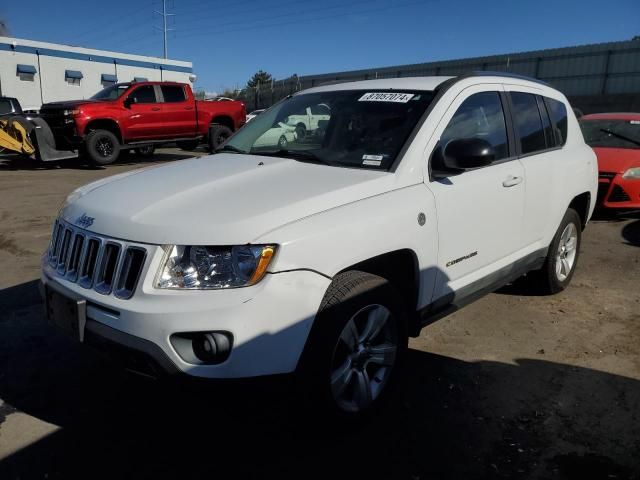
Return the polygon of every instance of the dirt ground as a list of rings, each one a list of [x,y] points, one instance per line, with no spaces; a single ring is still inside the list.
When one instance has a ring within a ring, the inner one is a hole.
[[[578,270],[569,289],[557,296],[526,296],[517,283],[488,296],[461,311],[424,329],[420,337],[412,340],[406,378],[388,408],[361,423],[346,426],[301,408],[286,379],[218,384],[154,382],[127,375],[101,357],[53,330],[44,320],[37,286],[39,257],[47,245],[52,222],[67,192],[92,180],[158,162],[179,160],[188,156],[178,150],[161,150],[152,161],[136,163],[137,158],[98,171],[70,164],[63,168],[40,169],[33,165],[0,161],[0,479],[133,478],[324,478],[447,479],[503,478],[542,479],[640,479],[640,215],[595,220],[585,230]]]

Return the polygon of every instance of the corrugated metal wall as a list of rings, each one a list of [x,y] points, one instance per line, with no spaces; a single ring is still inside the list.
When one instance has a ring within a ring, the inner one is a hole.
[[[575,105],[587,112],[593,110],[588,106],[597,103],[600,111],[610,108],[625,109],[628,100],[619,100],[640,93],[640,40],[625,41],[491,56],[353,71],[304,76],[275,81],[267,85],[260,86],[259,91],[244,91],[243,95],[249,106],[265,107],[293,92],[331,82],[343,82],[367,79],[438,75],[457,75],[479,70],[517,73],[541,79],[549,83],[567,95]],[[602,101],[603,97],[612,98],[611,102]]]

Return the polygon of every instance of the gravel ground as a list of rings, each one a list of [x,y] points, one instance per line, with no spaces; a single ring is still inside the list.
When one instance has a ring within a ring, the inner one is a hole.
[[[56,211],[67,193],[88,181],[147,165],[189,157],[177,149],[163,149],[150,161],[136,164],[135,157],[98,171],[71,164],[43,170],[30,163],[0,161],[0,351],[0,479],[211,477],[234,478],[334,478],[462,479],[483,478],[564,479],[640,479],[640,215],[592,221],[585,232],[578,270],[569,289],[556,296],[527,296],[518,282],[424,329],[420,337],[412,340],[406,379],[387,409],[356,425],[342,425],[299,406],[287,379],[216,384],[154,382],[127,375],[99,356],[51,329],[44,321],[37,286],[39,255],[44,251]]]

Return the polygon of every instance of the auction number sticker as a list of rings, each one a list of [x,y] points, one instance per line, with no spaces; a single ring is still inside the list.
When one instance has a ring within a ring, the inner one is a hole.
[[[365,102],[383,102],[406,103],[414,97],[414,94],[402,93],[386,93],[382,92],[378,93],[372,92],[374,93],[367,93],[362,96],[358,101]]]

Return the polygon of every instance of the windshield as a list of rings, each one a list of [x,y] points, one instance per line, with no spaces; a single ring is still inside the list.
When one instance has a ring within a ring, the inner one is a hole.
[[[580,124],[586,143],[592,147],[625,148],[640,149],[640,120],[631,120],[599,119],[597,120],[581,120]]]
[[[130,86],[130,84],[115,84],[100,91],[89,99],[96,100],[114,100],[120,97]]]
[[[367,90],[344,90],[302,94],[288,98],[258,116],[231,138],[222,150],[263,155],[270,155],[343,167],[389,169],[433,98],[434,93],[429,91],[406,91],[398,92]]]

